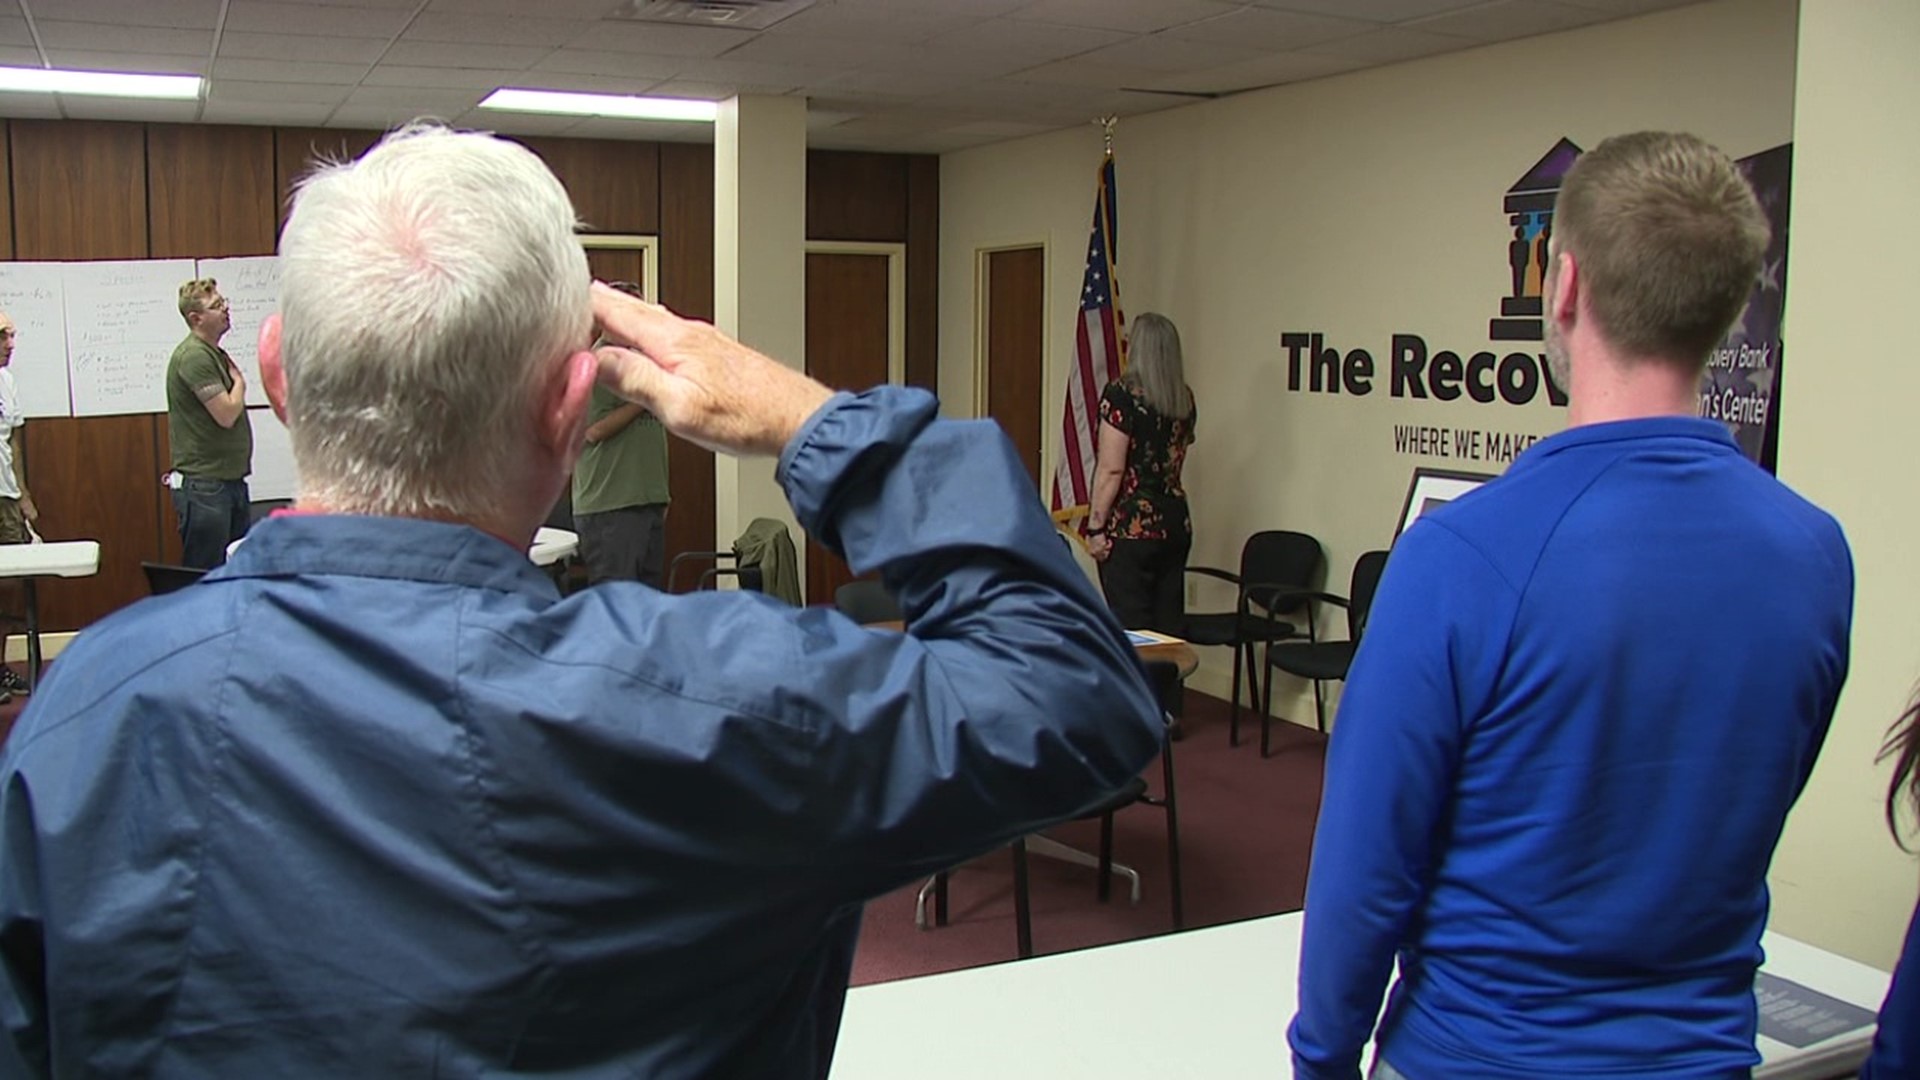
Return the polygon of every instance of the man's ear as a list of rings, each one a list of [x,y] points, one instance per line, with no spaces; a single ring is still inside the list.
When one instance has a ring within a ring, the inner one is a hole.
[[[286,395],[286,379],[281,348],[282,316],[276,311],[264,321],[260,330],[258,354],[262,385],[275,414],[283,425],[287,423]]]
[[[537,435],[546,449],[570,469],[584,440],[590,400],[598,369],[598,361],[591,351],[581,350],[568,355],[556,366],[546,382],[536,418]]]
[[[1574,320],[1578,307],[1580,290],[1583,284],[1577,262],[1570,252],[1559,250],[1553,253],[1551,270],[1546,279],[1543,300],[1545,317],[1551,322],[1569,324]]]

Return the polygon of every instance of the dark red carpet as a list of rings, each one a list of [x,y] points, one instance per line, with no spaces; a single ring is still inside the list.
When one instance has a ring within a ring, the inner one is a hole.
[[[1259,758],[1257,721],[1243,710],[1241,746],[1227,747],[1227,703],[1189,691],[1186,708],[1187,737],[1175,745],[1186,927],[1192,928],[1296,909],[1302,905],[1324,759],[1325,737],[1310,728],[1275,722],[1273,757]],[[1001,850],[966,865],[951,874],[949,924],[923,931],[914,926],[914,885],[872,901],[866,911],[852,982],[860,985],[1016,959],[1010,854]],[[1046,858],[1028,858],[1034,951],[1043,954],[1155,935],[1171,929],[1163,812],[1137,805],[1116,815],[1115,858],[1142,873],[1142,900],[1137,906],[1127,903],[1124,882],[1116,878],[1113,898],[1104,905],[1095,899],[1095,871]],[[1050,836],[1088,851],[1097,850],[1097,822],[1073,822],[1048,831]],[[1160,768],[1157,762],[1146,772],[1157,793]]]

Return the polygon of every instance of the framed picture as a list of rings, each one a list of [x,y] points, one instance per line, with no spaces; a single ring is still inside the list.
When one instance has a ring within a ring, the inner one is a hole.
[[[1494,478],[1491,474],[1423,467],[1417,467],[1413,473],[1395,534],[1395,540],[1424,513],[1464,495]]]

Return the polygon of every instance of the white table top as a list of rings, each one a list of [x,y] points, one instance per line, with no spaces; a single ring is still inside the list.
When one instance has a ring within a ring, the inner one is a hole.
[[[1058,1080],[1121,1080],[1129,1077],[1282,1080],[1292,1075],[1284,1031],[1296,1007],[1296,976],[1302,917],[1298,912],[1068,953],[856,988],[849,993],[830,1080],[874,1080],[1044,1076]],[[1769,932],[1762,941],[1769,960],[1763,970],[1876,1012],[1888,985],[1887,974]],[[1871,1027],[1798,1050],[1762,1036],[1757,1080],[1800,1080],[1837,1075],[1857,1066],[1872,1038]],[[949,1050],[958,1034],[964,1033],[965,1052]],[[1045,1018],[1044,1034],[1036,1034],[1035,1018]]]
[[[94,539],[26,544],[0,545],[0,577],[35,577],[42,576],[83,577],[98,573],[100,550],[99,543]]]

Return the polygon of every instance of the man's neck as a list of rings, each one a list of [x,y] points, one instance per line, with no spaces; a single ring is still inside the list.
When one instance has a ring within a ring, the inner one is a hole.
[[[1668,416],[1697,416],[1700,375],[1691,374],[1671,362],[1650,358],[1625,357],[1614,353],[1602,352],[1576,360],[1568,412],[1568,427],[1624,420]]]
[[[485,522],[448,515],[426,514],[380,515],[469,526],[487,534],[518,550],[527,550],[531,545],[538,526],[528,528],[523,525],[512,525],[502,522]],[[297,499],[290,512],[296,514],[326,515],[347,512],[331,506],[321,500],[304,496]]]
[[[220,341],[225,334],[214,335],[204,331],[199,327],[191,328],[190,333],[195,337],[217,350],[220,346]]]

